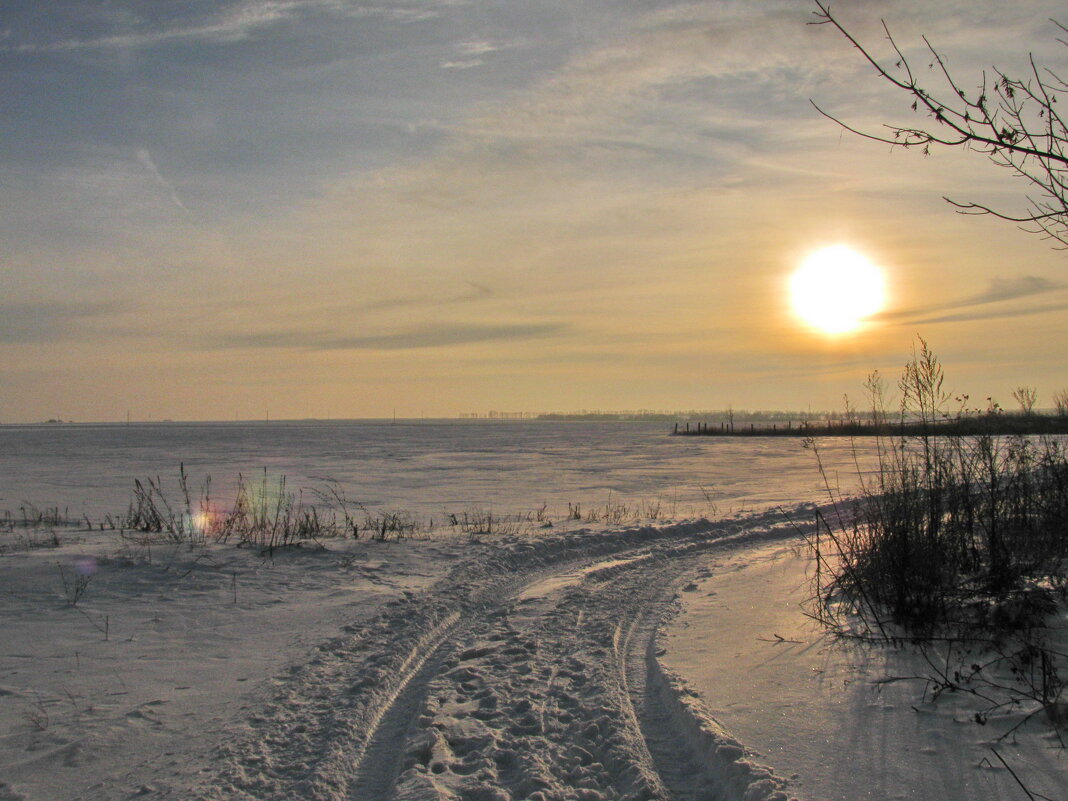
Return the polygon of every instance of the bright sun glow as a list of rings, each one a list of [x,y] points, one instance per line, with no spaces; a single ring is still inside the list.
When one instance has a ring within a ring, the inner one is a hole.
[[[807,325],[826,334],[836,335],[852,332],[859,328],[864,320],[882,309],[885,302],[885,282],[883,272],[860,253],[844,245],[837,245],[818,250],[808,256],[790,278],[789,289],[793,310]]]

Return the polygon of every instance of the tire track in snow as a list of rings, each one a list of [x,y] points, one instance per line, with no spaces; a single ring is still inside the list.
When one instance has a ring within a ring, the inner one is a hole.
[[[661,801],[785,801],[786,795],[770,772],[746,758],[741,746],[717,729],[711,738],[696,697],[688,696],[689,706],[677,701],[687,693],[679,682],[667,687],[655,659],[656,631],[665,613],[671,609],[675,583],[697,566],[706,553],[727,543],[699,538],[633,553],[609,567],[585,573],[575,586],[557,587],[531,611],[523,600],[503,605],[495,612],[496,625],[470,631],[457,656],[444,665],[444,671],[429,684],[419,730],[409,742],[394,798],[399,799],[459,799],[463,801],[654,799]]]
[[[372,725],[374,733],[369,739],[363,751],[355,757],[356,776],[348,792],[350,799],[388,799],[399,771],[400,746],[406,741],[414,719],[418,716],[428,683],[440,670],[446,652],[451,650],[448,638],[460,634],[458,625],[437,639],[436,649],[427,648],[408,673],[397,693],[382,710],[378,718]]]
[[[722,785],[717,774],[708,770],[699,745],[693,741],[685,727],[680,725],[653,689],[652,673],[655,669],[657,653],[656,640],[660,627],[671,610],[670,602],[674,597],[673,587],[681,576],[692,571],[696,560],[691,557],[683,570],[674,572],[667,588],[647,604],[629,609],[632,617],[620,632],[617,647],[617,659],[634,714],[635,725],[640,732],[645,754],[657,774],[666,797],[680,801],[707,801],[733,798]]]
[[[654,639],[660,617],[651,610],[638,611],[625,629],[620,630],[617,642],[617,662],[629,703],[633,724],[640,733],[643,746],[642,757],[648,760],[658,776],[664,794],[680,801],[700,798],[699,787],[700,777],[695,754],[659,706],[646,693],[646,675],[643,645]]]
[[[754,518],[602,533],[575,532],[484,547],[426,593],[390,602],[379,617],[320,647],[318,655],[282,681],[272,702],[242,727],[193,797],[214,801],[278,801],[295,798],[329,801],[456,799],[463,801],[659,799],[733,798],[728,795],[695,796],[667,769],[664,757],[688,737],[701,757],[701,738],[685,728],[689,707],[683,704],[662,720],[652,713],[679,688],[661,676],[638,670],[636,654],[647,651],[672,587],[696,555],[727,542],[762,534],[745,534],[746,527],[768,525],[772,515]],[[547,594],[522,598],[523,589],[548,584]],[[784,797],[763,793],[753,799]]]
[[[676,588],[684,576],[693,572],[705,562],[703,554],[727,544],[720,542],[695,550],[668,576],[661,576],[664,589],[658,597],[630,607],[631,619],[621,626],[617,651],[644,747],[670,799],[682,801],[795,801],[785,790],[785,783],[765,767],[754,761],[742,745],[725,731],[705,708],[698,694],[690,689],[681,678],[662,666],[658,658],[664,651],[658,644],[663,624],[678,611]],[[647,582],[650,577],[631,576],[624,579],[632,585],[635,577]],[[625,585],[627,597],[634,597],[635,588]]]

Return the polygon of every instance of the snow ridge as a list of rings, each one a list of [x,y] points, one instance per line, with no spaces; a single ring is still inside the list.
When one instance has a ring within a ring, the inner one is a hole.
[[[685,738],[699,753],[703,776],[709,783],[719,788],[719,792],[709,798],[738,799],[745,801],[797,801],[785,792],[783,781],[774,775],[770,769],[754,761],[742,744],[728,734],[703,705],[699,695],[690,688],[680,676],[662,665],[655,656],[659,650],[655,636],[649,640],[645,655],[649,694],[671,717],[676,728],[685,734]]]

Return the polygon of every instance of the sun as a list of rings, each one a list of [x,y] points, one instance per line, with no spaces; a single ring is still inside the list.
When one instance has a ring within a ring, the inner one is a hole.
[[[835,245],[817,250],[806,257],[789,279],[789,296],[794,313],[808,326],[827,335],[841,335],[857,331],[870,316],[882,310],[885,304],[885,278],[882,270],[860,253],[845,245]]]

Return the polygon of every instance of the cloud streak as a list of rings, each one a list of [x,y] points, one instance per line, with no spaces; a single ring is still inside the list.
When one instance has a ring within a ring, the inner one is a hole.
[[[485,63],[485,56],[507,48],[513,45],[479,40],[461,42],[456,48],[457,58],[442,61],[440,65],[441,69],[468,69],[481,66]]]
[[[351,311],[356,313],[390,311],[409,309],[420,307],[445,307],[462,305],[495,297],[495,293],[491,288],[473,281],[462,281],[469,288],[458,293],[439,296],[435,296],[428,294],[416,294],[386,298],[360,304],[354,307],[346,307],[345,311]]]
[[[1027,305],[1023,307],[993,309],[989,306],[1051,294],[1067,289],[1068,285],[1037,276],[1023,276],[1008,278],[994,276],[985,290],[959,300],[883,313],[873,318],[878,321],[908,324],[927,324],[1027,316],[1068,308],[1068,303]]]
[[[1026,317],[1047,313],[1068,310],[1068,302],[1054,304],[1031,305],[1026,307],[1013,309],[982,309],[939,315],[918,319],[912,322],[928,324],[956,322],[967,322],[990,319],[1000,319]]]
[[[403,23],[432,19],[441,13],[434,3],[427,5],[364,5],[347,3],[342,0],[253,0],[236,4],[198,24],[188,24],[82,38],[70,38],[49,42],[30,42],[0,45],[0,52],[19,53],[40,53],[91,50],[134,49],[181,41],[195,41],[222,44],[245,40],[258,31],[299,19],[303,14],[317,12],[352,18],[367,17],[380,17]]]
[[[317,351],[340,350],[362,350],[379,351],[410,350],[495,342],[528,340],[548,337],[562,332],[567,328],[563,324],[535,324],[487,325],[444,325],[428,326],[395,333],[358,336],[340,336],[331,332],[314,332],[300,331],[233,334],[213,343],[218,348],[302,349]]]
[[[173,185],[168,181],[162,175],[147,149],[142,148],[137,150],[136,155],[137,160],[149,171],[159,185],[166,190],[173,203],[184,212],[189,213],[190,211],[181,199]]]
[[[178,40],[198,40],[220,42],[230,42],[243,40],[255,31],[293,18],[299,8],[308,4],[300,2],[279,2],[272,0],[268,2],[244,3],[234,9],[228,10],[201,24],[175,26],[175,27],[115,34],[89,38],[73,38],[45,43],[27,43],[11,45],[0,48],[8,52],[23,53],[142,48]]]
[[[1003,278],[996,275],[990,282],[988,289],[964,301],[959,305],[976,305],[1000,302],[1049,293],[1067,288],[1065,284],[1057,282],[1038,276],[1023,276],[1012,278]]]
[[[30,302],[0,302],[0,344],[52,343],[65,340],[84,327],[83,323],[89,320],[112,315],[120,310],[118,304],[109,302],[89,303],[74,303],[53,301],[45,302]]]

